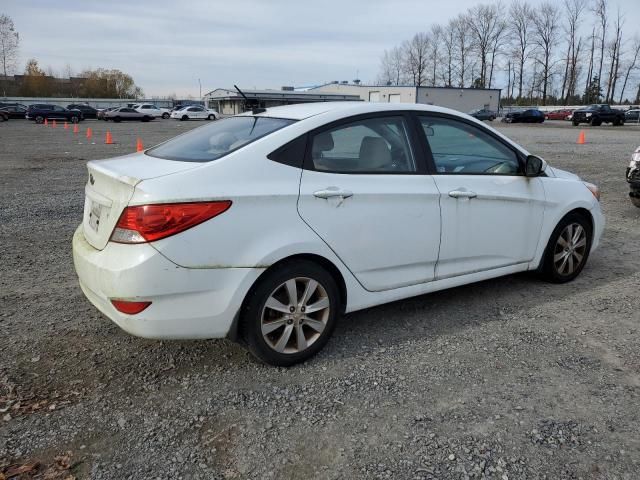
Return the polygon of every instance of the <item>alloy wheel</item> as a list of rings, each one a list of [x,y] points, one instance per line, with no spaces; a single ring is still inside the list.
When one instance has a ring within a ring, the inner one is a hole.
[[[261,318],[261,332],[264,340],[269,347],[279,353],[289,354],[300,353],[308,348],[319,339],[326,327],[330,316],[330,301],[326,289],[317,281],[307,277],[297,277],[288,280],[274,289],[267,299],[263,308]]]
[[[553,260],[556,271],[561,275],[566,276],[572,275],[581,265],[585,258],[587,246],[587,234],[584,228],[578,223],[569,223],[563,230],[559,236],[554,249],[554,255]]]

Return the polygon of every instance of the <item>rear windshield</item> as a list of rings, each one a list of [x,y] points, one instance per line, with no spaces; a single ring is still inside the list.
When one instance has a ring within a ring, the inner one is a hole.
[[[214,122],[186,133],[164,143],[146,152],[149,155],[164,159],[194,162],[206,162],[215,160],[256,140],[293,123],[295,120],[265,117],[242,116],[244,117],[232,117]]]

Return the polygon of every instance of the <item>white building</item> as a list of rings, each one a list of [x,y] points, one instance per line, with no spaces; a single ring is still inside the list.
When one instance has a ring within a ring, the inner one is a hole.
[[[410,86],[384,86],[334,83],[308,89],[308,93],[320,93],[352,95],[357,95],[362,101],[390,103],[420,103],[450,108],[467,113],[472,110],[482,108],[498,111],[500,104],[500,89],[477,89],[473,88]]]

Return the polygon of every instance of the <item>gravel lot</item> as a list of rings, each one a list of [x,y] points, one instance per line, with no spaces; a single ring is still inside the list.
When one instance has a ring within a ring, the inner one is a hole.
[[[170,121],[108,125],[118,145],[104,145],[105,122],[85,121],[80,135],[16,120],[0,124],[0,339],[0,480],[22,467],[23,478],[172,478],[247,478],[532,479],[639,479],[640,472],[640,211],[629,203],[624,171],[631,153],[640,143],[639,127],[586,127],[587,145],[575,145],[579,130],[561,121],[537,126],[493,125],[557,167],[568,169],[601,186],[607,225],[601,248],[592,256],[582,276],[568,285],[550,285],[527,273],[483,282],[350,314],[340,323],[326,350],[306,364],[285,370],[260,365],[241,348],[227,341],[161,342],[130,337],[105,318],[85,300],[76,282],[71,255],[71,235],[81,220],[86,161],[134,151],[137,135],[149,146],[200,124]],[[82,135],[88,126],[94,130],[93,144]]]

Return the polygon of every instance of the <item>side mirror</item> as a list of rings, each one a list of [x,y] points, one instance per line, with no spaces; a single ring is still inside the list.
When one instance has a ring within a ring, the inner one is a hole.
[[[537,156],[533,155],[529,155],[526,159],[525,164],[525,176],[530,177],[535,177],[539,176],[543,173],[546,168],[546,162],[541,158]]]

